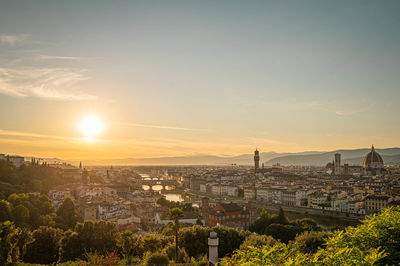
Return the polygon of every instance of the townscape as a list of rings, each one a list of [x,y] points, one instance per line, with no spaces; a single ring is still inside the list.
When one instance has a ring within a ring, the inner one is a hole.
[[[144,233],[152,232],[171,222],[167,217],[169,209],[165,202],[172,201],[182,203],[185,209],[181,222],[187,224],[201,224],[209,226],[224,225],[241,230],[248,229],[254,222],[263,208],[276,212],[281,208],[298,215],[310,214],[341,217],[346,221],[359,221],[369,214],[377,213],[389,206],[396,206],[400,204],[400,171],[398,165],[385,165],[380,155],[372,147],[370,152],[365,155],[363,165],[342,165],[339,152],[325,167],[285,166],[276,165],[269,167],[259,166],[259,150],[255,151],[254,166],[190,166],[172,167],[168,166],[126,167],[93,167],[75,166],[64,163],[49,164],[50,167],[59,168],[63,177],[71,182],[53,188],[47,193],[55,209],[67,198],[71,198],[79,210],[80,220],[104,220],[114,222],[121,228]],[[24,163],[22,156],[9,158],[17,167]]]

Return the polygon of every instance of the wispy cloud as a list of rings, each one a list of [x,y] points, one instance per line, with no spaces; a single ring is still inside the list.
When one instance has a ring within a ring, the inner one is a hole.
[[[51,100],[66,101],[92,101],[99,98],[95,95],[82,91],[82,83],[90,78],[87,70],[77,67],[72,67],[71,63],[67,64],[62,61],[74,61],[82,59],[82,57],[55,55],[48,55],[40,49],[43,43],[31,40],[30,36],[26,34],[10,35],[1,34],[0,37],[0,44],[5,44],[8,46],[14,46],[21,45],[30,46],[30,44],[40,45],[34,49],[26,46],[24,50],[9,48],[5,53],[4,59],[0,67],[0,94],[16,97],[33,97]],[[49,62],[49,60],[53,60],[58,62]]]
[[[10,46],[14,46],[19,45],[25,43],[28,39],[29,35],[26,34],[10,35],[1,34],[0,37],[0,43],[5,44]]]
[[[179,127],[171,126],[159,125],[143,124],[137,123],[119,123],[126,126],[140,127],[149,128],[164,129],[175,130],[192,131],[197,131],[201,129],[198,129],[191,128]]]
[[[0,68],[0,93],[16,97],[35,97],[56,100],[70,101],[95,100],[98,98],[93,95],[80,92],[74,86],[80,82],[90,78],[83,74],[85,72],[66,68]]]
[[[81,57],[67,56],[63,56],[47,55],[38,55],[37,59],[52,60],[79,60],[83,59]]]

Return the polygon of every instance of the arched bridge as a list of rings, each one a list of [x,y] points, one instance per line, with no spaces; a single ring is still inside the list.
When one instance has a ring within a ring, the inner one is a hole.
[[[146,185],[150,187],[151,190],[152,188],[152,186],[159,185],[161,185],[163,190],[166,189],[167,186],[171,187],[174,186],[175,188],[179,186],[179,182],[175,180],[169,180],[155,179],[149,180],[151,179],[143,179],[139,181],[141,186]]]

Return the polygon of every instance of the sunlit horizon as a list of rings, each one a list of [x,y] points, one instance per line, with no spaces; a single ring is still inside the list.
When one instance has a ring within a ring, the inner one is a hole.
[[[369,148],[373,142],[377,148],[399,147],[400,79],[400,41],[398,13],[399,3],[391,0],[384,5],[370,0],[365,4],[343,1],[332,3],[312,1],[306,3],[261,1],[249,4],[233,1],[204,1],[190,2],[138,1],[114,4],[108,1],[76,3],[67,1],[55,4],[50,1],[5,1],[0,6],[0,94],[0,153],[51,158],[92,160],[112,158],[144,158],[186,156],[201,154],[224,156],[250,154],[257,146],[261,152],[293,153],[307,151]]]

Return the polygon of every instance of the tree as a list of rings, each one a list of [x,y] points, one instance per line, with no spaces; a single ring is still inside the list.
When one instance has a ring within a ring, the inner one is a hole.
[[[144,251],[147,252],[153,253],[160,249],[161,249],[161,240],[157,237],[154,235],[148,235],[150,236],[146,236],[143,240],[143,243]]]
[[[137,256],[142,257],[143,255],[143,241],[140,235],[135,234],[130,231],[124,231],[120,233],[118,240],[118,245],[120,248],[124,257],[126,258],[132,256]]]
[[[23,260],[30,263],[49,264],[56,263],[59,257],[60,241],[62,234],[62,230],[50,227],[42,226],[32,232],[33,242],[26,246],[26,254]]]
[[[289,223],[287,218],[286,217],[282,208],[280,208],[279,211],[278,216],[275,222],[281,224],[287,224]]]
[[[10,221],[7,221],[0,224],[0,265],[6,265],[8,261],[9,263],[11,260],[11,255],[14,248],[16,247],[17,243],[17,230],[14,226]]]
[[[74,260],[83,256],[83,244],[79,238],[79,234],[71,230],[67,230],[69,231],[65,231],[61,240],[60,257],[60,261],[63,262],[70,261]]]
[[[27,223],[30,217],[30,213],[28,208],[21,204],[18,204],[13,210],[13,215],[15,219],[15,222],[17,226],[21,226],[26,223]]]
[[[361,225],[354,227],[347,227],[345,233],[340,234],[336,231],[335,238],[330,242],[337,242],[341,245],[345,245],[351,247],[357,247],[362,250],[373,249],[381,249],[386,255],[385,257],[380,259],[378,265],[398,265],[400,262],[400,207],[395,208],[389,208],[385,209],[379,214],[369,216],[363,221]]]
[[[264,235],[252,234],[250,235],[249,235],[241,245],[240,248],[242,250],[247,249],[250,247],[255,247],[259,248],[267,246],[267,247],[271,247],[277,243],[277,242],[273,237]]]
[[[0,203],[0,222],[8,221],[12,221],[13,219],[11,211],[11,206],[9,202],[5,200],[1,200]]]
[[[262,209],[260,213],[260,215],[252,225],[250,225],[250,231],[255,232],[258,234],[264,234],[266,227],[270,225],[272,222],[272,216],[264,209]]]
[[[75,210],[75,206],[73,202],[70,198],[66,198],[62,203],[58,209],[56,213],[57,214],[56,221],[58,226],[63,229],[71,229],[75,227],[77,220],[77,216]]]
[[[306,253],[315,253],[317,252],[319,248],[323,248],[329,235],[329,234],[325,232],[307,231],[302,234],[298,235],[295,239],[295,242],[301,252]]]
[[[285,243],[287,243],[290,241],[295,239],[296,235],[302,233],[303,231],[304,230],[300,227],[291,225],[275,224],[275,223],[268,226],[265,231],[265,234],[268,235],[272,236],[272,237]]]
[[[151,266],[162,266],[167,265],[169,264],[169,260],[167,255],[162,253],[153,253],[155,254],[151,254],[146,260],[146,265]]]
[[[13,250],[12,255],[12,262],[16,262],[20,259],[24,258],[24,257],[26,253],[26,246],[32,242],[33,240],[31,231],[27,228],[17,228],[17,235],[16,246]]]
[[[322,229],[316,222],[316,221],[310,218],[303,218],[301,219],[297,219],[294,223],[293,225],[297,225],[301,227],[305,230],[310,231],[321,231]]]
[[[75,230],[78,235],[78,238],[82,245],[82,248],[88,252],[96,252],[101,255],[105,255],[114,251],[116,247],[118,236],[118,230],[115,223],[99,220],[101,221],[86,221],[83,223],[79,223],[75,226]]]
[[[178,256],[178,233],[180,224],[178,220],[184,217],[183,212],[180,208],[174,208],[169,211],[169,218],[173,221],[173,225],[172,226],[175,232],[175,260],[177,260]]]

